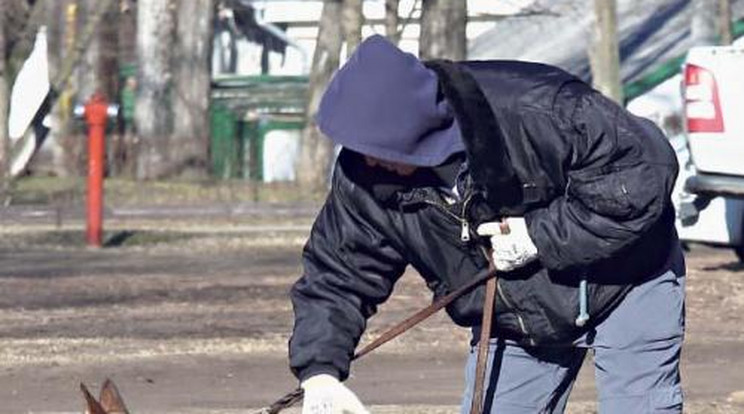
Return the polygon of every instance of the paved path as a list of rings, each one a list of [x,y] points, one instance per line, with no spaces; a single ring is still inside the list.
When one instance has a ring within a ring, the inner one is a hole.
[[[135,413],[237,413],[269,402],[297,385],[285,366],[286,344],[292,321],[287,289],[300,273],[299,257],[306,233],[287,231],[268,236],[260,232],[229,231],[230,225],[214,226],[211,232],[182,232],[169,226],[174,238],[152,238],[114,248],[91,250],[72,244],[55,232],[32,225],[25,231],[2,232],[0,240],[0,413],[80,412],[82,404],[76,385],[81,381],[97,387],[106,377],[114,378]],[[690,413],[742,413],[744,408],[736,402],[744,384],[744,270],[730,251],[695,246],[688,256],[688,333],[683,370]],[[443,313],[358,363],[351,384],[376,413],[455,413],[459,397],[468,332],[452,325]],[[430,298],[416,274],[411,270],[399,283],[393,296],[370,323],[369,332],[374,334],[426,304]],[[572,393],[570,413],[594,413],[594,392],[590,359]],[[247,221],[246,226],[263,224]]]

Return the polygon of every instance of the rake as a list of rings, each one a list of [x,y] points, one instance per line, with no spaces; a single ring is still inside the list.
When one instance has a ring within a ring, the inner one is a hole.
[[[468,292],[483,283],[487,281],[486,305],[484,309],[484,321],[488,318],[487,325],[483,325],[482,331],[486,331],[481,336],[487,335],[490,331],[490,312],[485,312],[486,309],[492,309],[495,292],[496,282],[495,278],[496,274],[492,266],[487,269],[479,272],[471,278],[469,282],[437,300],[430,305],[395,325],[360,350],[352,357],[352,361],[358,360],[421,322],[433,314],[445,307],[457,298]],[[303,400],[304,393],[302,388],[298,387],[275,401],[269,406],[254,412],[253,414],[277,414]],[[473,400],[473,412],[479,413],[482,398],[475,398],[482,393],[482,380],[478,380]],[[479,354],[477,378],[481,378],[485,373],[481,366],[485,367],[485,359],[482,363]],[[479,347],[486,350],[488,347]]]

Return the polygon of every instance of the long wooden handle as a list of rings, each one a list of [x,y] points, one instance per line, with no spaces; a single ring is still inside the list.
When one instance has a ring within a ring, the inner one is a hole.
[[[448,305],[454,300],[482,283],[486,280],[492,279],[494,275],[491,269],[486,269],[475,275],[468,283],[440,298],[430,305],[395,325],[382,334],[376,339],[365,346],[353,356],[354,361],[355,360],[371,352],[375,349],[393,339]]]
[[[495,275],[492,267],[489,268],[481,271],[474,275],[469,282],[452,292],[440,298],[430,305],[411,316],[400,322],[385,332],[376,339],[365,346],[354,355],[352,360],[356,360],[371,352],[382,345],[388,342],[419,323],[438,311],[445,307],[457,298],[486,281],[492,282]],[[283,410],[292,406],[303,399],[303,392],[302,388],[298,388],[286,394],[269,406],[258,411],[254,414],[276,414]],[[492,310],[487,313],[492,313]]]
[[[496,278],[491,278],[486,283],[486,289],[480,337],[479,342],[476,368],[474,389],[471,404],[470,414],[481,414],[483,409],[483,400],[486,381],[489,345],[497,285]]]

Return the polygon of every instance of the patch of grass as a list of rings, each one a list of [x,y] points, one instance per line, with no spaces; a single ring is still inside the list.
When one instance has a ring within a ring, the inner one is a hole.
[[[161,244],[190,239],[198,236],[193,233],[171,232],[139,231],[133,231],[125,230],[123,231],[113,232],[105,237],[104,247],[132,246],[141,246]]]
[[[81,246],[85,245],[85,233],[81,231],[51,231],[49,232],[32,233],[27,235],[17,236],[24,240],[16,240],[22,244],[35,245],[47,245],[68,247]]]
[[[184,232],[162,231],[120,230],[122,231],[113,231],[104,233],[103,241],[104,247],[150,246],[160,244],[164,244],[191,239],[201,235],[194,233]],[[16,244],[25,245],[67,247],[82,247],[86,245],[86,236],[84,231],[70,230],[58,230],[52,231],[36,232],[14,236]]]
[[[60,177],[24,177],[14,181],[11,195],[13,204],[69,204],[74,203],[80,200],[84,197],[86,188],[86,183],[83,178],[75,177],[64,178]]]
[[[140,181],[115,178],[104,180],[104,198],[107,205],[121,206],[144,205],[154,206],[161,205],[194,205],[214,203],[223,203],[228,204],[254,202],[281,203],[291,203],[307,201],[318,201],[322,195],[310,196],[305,194],[293,183],[260,183],[243,180],[216,180],[186,181],[179,180],[157,181]],[[22,177],[16,181],[12,193],[12,204],[69,205],[79,203],[86,198],[87,184],[84,177],[63,178],[55,177],[34,177]]]

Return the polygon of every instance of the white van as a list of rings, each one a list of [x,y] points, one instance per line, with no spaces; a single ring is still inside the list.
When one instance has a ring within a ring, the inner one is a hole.
[[[687,189],[694,194],[728,195],[744,198],[744,102],[744,47],[729,46],[723,47],[708,47],[693,47],[688,53],[684,68],[683,90],[685,121],[691,159],[698,173],[687,181]]]
[[[679,229],[682,239],[734,246],[740,260],[744,261],[744,163],[744,46],[706,46],[690,48],[683,69],[682,90],[686,138],[690,156],[688,169],[680,174],[679,180],[684,182],[684,191],[678,214],[689,224]]]

